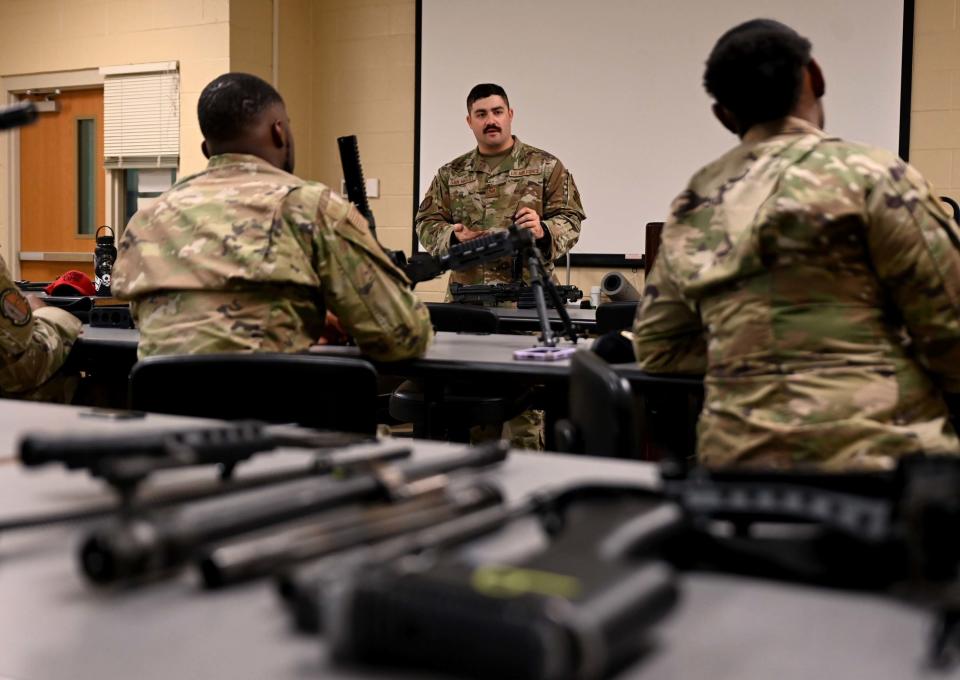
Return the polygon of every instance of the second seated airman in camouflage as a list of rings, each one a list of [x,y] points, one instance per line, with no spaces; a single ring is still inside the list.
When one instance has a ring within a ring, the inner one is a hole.
[[[813,465],[836,469],[890,469],[898,456],[915,452],[956,453],[960,448],[944,399],[960,393],[960,230],[918,172],[889,152],[832,137],[822,132],[824,79],[808,41],[786,26],[766,19],[740,24],[720,38],[709,57],[704,80],[720,123],[743,139],[740,145],[698,172],[674,202],[634,330],[637,360],[648,371],[705,373],[706,397],[698,432],[698,459],[712,467],[734,464],[786,467]]]
[[[576,244],[585,215],[574,180],[558,158],[544,151],[525,144],[512,135],[513,111],[503,88],[495,84],[479,84],[472,88],[467,98],[467,123],[477,140],[477,147],[440,168],[418,210],[415,225],[421,244],[433,255],[442,255],[455,243],[469,241],[490,231],[505,230],[515,223],[521,228],[530,229],[546,261],[547,275],[553,275],[553,260],[566,254]],[[528,272],[510,256],[468,269],[451,272],[449,282],[469,285],[507,283],[528,278]],[[516,446],[531,449],[543,449],[543,413],[530,410],[505,424],[504,435]]]
[[[198,115],[209,165],[205,170],[183,179],[134,217],[121,237],[113,281],[114,295],[131,300],[140,333],[139,355],[227,352],[302,352],[329,331],[328,312],[334,315],[367,356],[381,360],[397,360],[422,355],[433,336],[427,309],[412,292],[405,275],[388,260],[356,208],[322,184],[299,179],[292,174],[294,159],[293,139],[283,101],[274,88],[255,76],[230,72],[209,83],[199,98]]]
[[[0,258],[0,397],[67,403],[72,397],[78,382],[77,376],[63,373],[62,368],[81,329],[81,322],[68,311],[45,305],[40,298],[23,295],[12,281],[4,262]]]

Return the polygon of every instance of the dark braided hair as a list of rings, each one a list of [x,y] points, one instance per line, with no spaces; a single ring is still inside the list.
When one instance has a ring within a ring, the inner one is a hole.
[[[266,108],[275,103],[283,103],[281,96],[269,83],[254,75],[243,73],[227,73],[218,77],[206,86],[199,97],[197,110],[200,129],[205,139],[222,142],[234,140],[241,136],[246,128],[256,121],[258,117]]]
[[[753,125],[784,117],[790,113],[799,99],[804,69],[811,59],[811,43],[791,28],[777,21],[766,19],[756,19],[741,24],[727,31],[718,41],[708,57],[704,77],[704,85],[707,91],[716,101],[734,114],[744,131]]]

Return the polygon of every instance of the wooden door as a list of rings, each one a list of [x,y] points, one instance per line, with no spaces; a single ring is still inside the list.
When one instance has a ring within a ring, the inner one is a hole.
[[[105,175],[103,164],[103,90],[95,89],[65,91],[54,98],[59,104],[59,111],[39,114],[38,122],[20,129],[20,278],[32,281],[50,281],[66,270],[77,269],[93,276],[94,230],[104,223],[105,207],[104,203]],[[80,234],[80,224],[92,231]]]

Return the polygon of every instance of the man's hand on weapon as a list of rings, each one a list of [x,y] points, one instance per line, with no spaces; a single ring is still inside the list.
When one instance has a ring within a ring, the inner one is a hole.
[[[456,238],[459,242],[466,242],[484,235],[487,232],[481,231],[475,231],[468,228],[460,222],[453,225],[455,239]]]
[[[540,217],[531,207],[522,207],[516,214],[514,220],[516,225],[520,228],[532,230],[531,231],[535,239],[540,239],[544,237],[544,232]]]

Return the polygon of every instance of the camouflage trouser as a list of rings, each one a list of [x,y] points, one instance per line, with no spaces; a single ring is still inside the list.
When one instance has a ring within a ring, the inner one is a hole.
[[[0,393],[3,398],[64,404],[71,404],[79,382],[79,377],[75,374],[60,371],[44,384],[27,391],[15,393]]]
[[[543,410],[528,410],[503,424],[502,428],[495,426],[478,426],[471,429],[470,434],[471,443],[475,444],[499,438],[508,439],[512,448],[540,451],[544,450],[544,425],[545,419]]]

